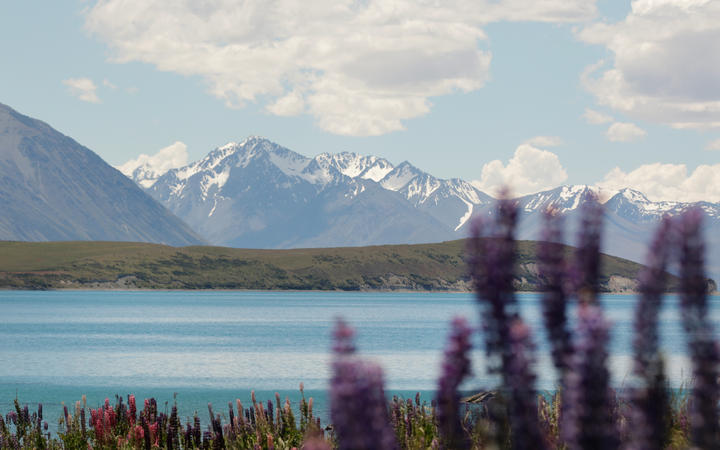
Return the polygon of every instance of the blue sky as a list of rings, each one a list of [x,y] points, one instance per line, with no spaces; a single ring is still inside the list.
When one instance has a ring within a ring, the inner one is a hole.
[[[720,5],[706,0],[597,0],[446,0],[439,6],[421,0],[320,1],[309,3],[286,0],[267,1],[149,2],[138,0],[47,2],[0,2],[0,101],[26,114],[43,120],[90,148],[114,166],[170,146],[177,162],[199,159],[215,147],[258,134],[310,157],[321,152],[351,151],[382,156],[397,164],[406,160],[438,177],[471,179],[488,192],[507,182],[522,194],[563,184],[598,184],[609,188],[634,187],[659,200],[720,200]]]

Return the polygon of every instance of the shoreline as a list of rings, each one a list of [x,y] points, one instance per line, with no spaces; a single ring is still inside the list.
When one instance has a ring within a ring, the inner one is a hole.
[[[97,287],[84,287],[36,289],[17,289],[4,287],[0,287],[0,292],[9,292],[13,291],[22,292],[87,292],[91,291],[104,292],[198,292],[206,293],[209,292],[236,292],[259,293],[278,293],[282,292],[297,293],[361,293],[365,294],[370,293],[406,293],[429,294],[474,294],[473,290],[430,290],[408,289],[362,289],[358,290],[326,289],[246,289],[212,288],[194,289],[144,288],[119,288]],[[612,292],[600,292],[599,295],[639,295],[640,291],[614,291]],[[518,294],[540,294],[544,291],[534,290],[520,290],[513,293]],[[720,296],[720,291],[715,291],[707,294],[708,296],[715,297]],[[674,292],[665,292],[665,294],[680,294],[675,290]]]

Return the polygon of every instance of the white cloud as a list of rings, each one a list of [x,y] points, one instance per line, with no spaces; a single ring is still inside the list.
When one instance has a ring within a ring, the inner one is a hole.
[[[564,143],[561,137],[555,136],[536,136],[528,140],[524,143],[535,147],[550,147],[559,146]]]
[[[720,164],[698,166],[689,176],[686,164],[668,164],[654,163],[641,166],[627,173],[617,167],[610,171],[598,185],[608,189],[620,189],[628,187],[641,191],[652,201],[661,201],[665,200],[689,202],[700,201],[707,201],[716,202],[720,201]]]
[[[185,166],[188,162],[188,153],[186,144],[177,140],[172,144],[161,149],[153,155],[142,154],[135,158],[117,167],[118,170],[129,177],[135,176],[137,181],[145,187],[149,187],[159,177],[171,169]],[[139,173],[134,173],[137,169],[141,169]]]
[[[630,142],[638,140],[642,138],[648,133],[633,123],[615,122],[607,129],[606,135],[611,142]]]
[[[613,53],[614,59],[610,65],[602,61],[588,69],[582,77],[586,88],[596,96],[598,102],[637,118],[667,124],[677,128],[705,128],[720,127],[720,2],[712,0],[637,0],[632,3],[632,10],[623,21],[614,24],[598,23],[583,29],[578,35],[586,42],[604,45]]]
[[[516,150],[513,156],[506,165],[498,159],[485,164],[482,169],[480,179],[471,183],[482,191],[495,195],[505,187],[510,188],[513,195],[524,195],[556,187],[563,183],[568,177],[566,171],[562,166],[557,155],[549,151],[536,148],[528,144],[521,144]]]
[[[94,103],[100,103],[100,100],[96,93],[97,87],[91,79],[87,78],[70,78],[62,81],[62,83],[67,86],[71,94],[83,101]]]
[[[348,135],[378,135],[403,129],[403,121],[424,115],[431,109],[431,97],[480,89],[488,79],[491,53],[478,47],[478,42],[487,39],[481,27],[492,22],[502,21],[581,22],[596,16],[595,0],[452,0],[433,2],[421,0],[321,0],[310,2],[291,0],[262,0],[198,2],[194,0],[177,0],[170,9],[164,3],[141,0],[101,0],[86,12],[86,28],[112,48],[113,61],[122,63],[137,61],[153,64],[160,70],[202,77],[211,93],[231,107],[241,107],[248,102],[262,102],[270,113],[281,115],[311,114],[321,128],[333,133]]]
[[[713,151],[720,150],[720,139],[716,139],[708,143],[705,148],[707,150]]]
[[[613,117],[603,113],[587,108],[586,108],[584,113],[582,117],[584,118],[587,123],[596,125],[608,123],[614,121]]]
[[[107,79],[104,79],[103,82],[103,86],[107,87],[114,90],[118,87]]]

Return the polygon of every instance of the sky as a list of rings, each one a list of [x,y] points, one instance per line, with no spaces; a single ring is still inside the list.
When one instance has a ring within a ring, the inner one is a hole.
[[[71,0],[47,2],[0,2],[0,102],[45,122],[89,148],[114,166],[142,157],[166,170],[201,158],[216,147],[257,134],[304,155],[345,151],[381,156],[396,164],[406,160],[439,178],[462,178],[491,194],[506,183],[519,195],[567,184],[591,184],[613,189],[632,186],[653,200],[720,201],[720,2],[711,0],[319,0],[308,2],[285,0],[173,0]]]

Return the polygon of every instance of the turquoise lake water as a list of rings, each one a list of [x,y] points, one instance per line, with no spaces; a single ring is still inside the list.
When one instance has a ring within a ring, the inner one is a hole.
[[[236,397],[249,404],[251,388],[261,400],[273,399],[275,391],[295,402],[299,399],[298,385],[303,381],[307,396],[315,398],[318,414],[327,414],[326,389],[330,371],[331,332],[335,317],[343,317],[356,329],[358,351],[384,366],[387,391],[409,397],[419,390],[428,401],[432,396],[450,320],[456,315],[467,317],[473,326],[479,327],[479,311],[472,294],[384,293],[254,292],[56,291],[48,292],[0,291],[0,411],[7,414],[15,397],[32,408],[42,401],[51,426],[60,414],[61,402],[71,405],[85,393],[92,408],[108,397],[133,393],[140,399],[155,396],[161,406],[176,396],[181,416],[186,417],[197,411],[205,422],[208,402],[212,402],[216,410],[223,412]],[[611,360],[614,384],[621,387],[627,382],[630,369],[634,296],[614,295],[601,298],[612,327]],[[661,318],[661,336],[671,381],[677,386],[690,377],[684,339],[674,296],[668,296]],[[538,349],[538,389],[552,389],[556,382],[542,328],[538,294],[520,294],[518,298],[524,319],[532,326]],[[464,387],[470,390],[494,387],[496,380],[485,373],[481,349],[473,357],[475,375]],[[720,297],[710,297],[711,318],[715,324],[720,320]],[[475,347],[481,348],[481,338],[478,334]]]

